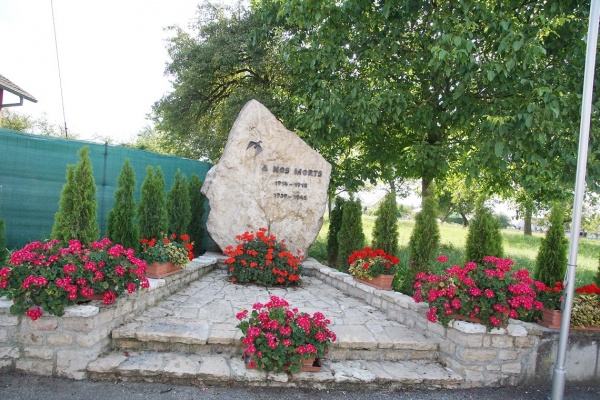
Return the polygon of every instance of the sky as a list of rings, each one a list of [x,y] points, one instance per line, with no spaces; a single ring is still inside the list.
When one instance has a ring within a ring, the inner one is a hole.
[[[26,101],[22,107],[11,107],[10,111],[28,114],[36,118],[45,115],[50,122],[64,127],[60,87],[62,81],[65,114],[68,131],[78,134],[78,139],[111,138],[114,143],[132,142],[139,131],[152,123],[146,119],[153,104],[171,89],[170,78],[164,75],[165,66],[169,59],[166,48],[166,39],[171,35],[163,29],[174,24],[186,29],[195,16],[199,0],[0,0],[0,74],[38,99],[37,103]],[[53,25],[52,8],[54,9],[61,79],[59,80]],[[5,93],[4,103],[17,99]]]

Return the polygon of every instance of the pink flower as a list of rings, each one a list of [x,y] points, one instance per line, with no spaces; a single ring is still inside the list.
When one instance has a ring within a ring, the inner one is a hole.
[[[42,312],[40,308],[39,307],[35,307],[26,311],[26,315],[30,317],[30,319],[34,321],[38,319],[38,318],[42,316]]]
[[[437,257],[437,261],[441,263],[444,263],[448,261],[449,259],[448,257],[444,255],[441,255]]]

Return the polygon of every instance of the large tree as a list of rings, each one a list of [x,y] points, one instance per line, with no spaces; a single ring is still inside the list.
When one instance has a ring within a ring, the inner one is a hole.
[[[510,191],[516,183],[536,197],[551,197],[560,191],[543,191],[549,182],[569,181],[573,173],[576,150],[573,128],[577,123],[584,43],[588,6],[575,1],[487,1],[463,0],[448,2],[401,0],[374,1],[314,2],[306,0],[271,0],[257,3],[261,12],[287,32],[282,51],[295,79],[290,89],[296,114],[295,125],[298,130],[311,133],[313,142],[324,141],[353,148],[353,165],[360,165],[364,175],[385,178],[391,174],[422,179],[424,194],[430,182],[457,170],[468,173],[467,181],[484,176],[496,190]]]
[[[240,3],[233,7],[213,4],[206,0],[199,7],[198,17],[194,24],[192,34],[179,27],[171,27],[172,36],[168,41],[167,49],[171,60],[167,66],[165,73],[173,78],[173,90],[153,105],[153,111],[158,130],[164,132],[162,144],[178,154],[194,158],[203,157],[214,162],[220,157],[230,129],[242,106],[251,99],[257,99],[277,115],[277,110],[285,104],[283,64],[281,58],[274,55],[272,43],[276,43],[275,35],[261,21],[258,16],[250,12]]]

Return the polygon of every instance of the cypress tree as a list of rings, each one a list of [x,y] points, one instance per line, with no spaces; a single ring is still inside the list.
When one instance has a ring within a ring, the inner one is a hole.
[[[96,187],[93,175],[92,163],[89,157],[89,147],[85,146],[78,151],[80,161],[75,165],[67,165],[66,183],[63,187],[59,203],[59,209],[56,214],[51,236],[57,239],[65,241],[72,239],[77,239],[83,243],[88,244],[98,239],[99,235],[99,228],[97,218],[97,212]]]
[[[434,186],[430,185],[428,195],[422,199],[422,210],[415,216],[415,224],[409,242],[409,263],[403,283],[404,286],[403,291],[408,294],[413,294],[415,277],[420,272],[429,272],[431,264],[437,255],[440,239],[439,227],[436,219],[437,213],[437,201],[434,194]]]
[[[186,176],[178,169],[175,175],[174,181],[167,195],[167,204],[169,227],[169,232],[178,234],[187,233],[191,218],[190,203],[189,190]]]
[[[338,243],[338,248],[337,265],[340,270],[348,270],[349,266],[348,261],[348,257],[356,250],[362,250],[365,245],[365,237],[362,226],[362,207],[359,199],[351,199],[343,205],[342,218],[340,229],[337,235]]]
[[[146,175],[141,187],[140,200],[137,213],[139,229],[139,233],[142,238],[158,238],[167,233],[168,223],[164,177],[159,166],[155,173],[151,166],[147,166]]]
[[[536,265],[534,273],[534,278],[542,282],[548,286],[553,287],[556,282],[564,280],[567,264],[567,253],[568,241],[564,233],[563,222],[564,224],[564,208],[558,204],[553,207],[549,217],[550,222],[550,226],[545,236],[542,240],[536,259]]]
[[[386,195],[380,205],[374,227],[373,236],[373,242],[372,247],[378,249],[378,248],[382,249],[387,253],[395,256],[398,254],[399,250],[398,242],[399,238],[398,226],[397,221],[398,209],[396,201],[396,193],[393,191]]]
[[[503,247],[499,221],[495,217],[490,209],[483,204],[483,201],[480,201],[476,208],[475,214],[469,225],[465,248],[465,262],[473,261],[479,264],[483,263],[483,257],[490,256],[503,257]]]
[[[189,192],[191,216],[188,233],[192,242],[194,242],[194,247],[193,251],[195,256],[201,255],[203,251],[201,247],[203,236],[204,234],[202,224],[204,211],[205,197],[201,192],[202,182],[200,178],[196,174],[192,174],[189,181]]]
[[[343,213],[343,208],[345,201],[343,198],[338,196],[335,200],[333,207],[330,214],[330,221],[327,239],[327,260],[329,266],[336,266],[339,248],[338,240],[337,236],[341,226]]]
[[[138,227],[135,220],[136,210],[134,195],[136,183],[134,171],[128,159],[126,159],[119,174],[117,183],[118,185],[114,195],[114,202],[113,207],[108,214],[107,229],[107,235],[114,243],[118,243],[122,245],[126,248],[132,248],[136,251],[139,247],[139,234]]]
[[[7,264],[9,260],[9,253],[7,248],[6,247],[6,235],[5,224],[3,219],[0,219],[0,267],[1,267]]]

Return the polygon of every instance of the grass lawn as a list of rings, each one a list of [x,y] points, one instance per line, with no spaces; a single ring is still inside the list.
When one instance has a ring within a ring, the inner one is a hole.
[[[517,268],[525,268],[533,272],[535,265],[535,260],[543,234],[535,233],[531,236],[525,236],[523,232],[505,228],[502,232],[505,257],[513,259]],[[593,282],[598,266],[598,258],[600,254],[600,241],[584,238],[580,238],[577,262],[576,287],[588,284]],[[441,244],[440,254],[448,255],[451,264],[464,265],[464,248],[468,229],[458,224],[440,224]],[[408,255],[407,247],[414,225],[414,221],[399,221],[399,242],[401,249],[399,255],[402,265],[406,267]],[[326,243],[329,224],[326,220],[317,238],[310,250],[310,255],[320,261],[326,260]],[[371,243],[375,217],[371,216],[363,216],[363,230],[367,239],[367,243]]]

